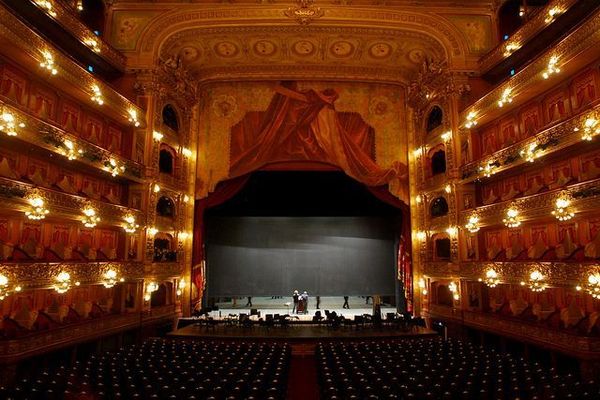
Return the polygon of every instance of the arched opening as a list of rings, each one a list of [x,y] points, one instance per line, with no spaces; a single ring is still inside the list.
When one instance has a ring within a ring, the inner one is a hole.
[[[158,202],[156,207],[157,215],[164,217],[173,218],[175,217],[175,205],[172,199],[168,197],[164,196],[159,198]]]
[[[152,292],[151,297],[151,307],[158,307],[167,305],[167,288],[165,284],[163,282],[155,292]]]
[[[498,22],[500,38],[502,40],[508,39],[523,23],[523,19],[520,15],[521,9],[521,0],[509,0],[502,5],[498,12]]]
[[[103,0],[83,0],[82,5],[83,5],[83,9],[80,13],[81,20],[89,29],[93,31],[99,36],[103,34],[105,23],[105,8]]]
[[[174,171],[174,157],[173,152],[170,148],[162,147],[159,153],[159,172],[172,175]]]
[[[431,157],[431,171],[432,175],[442,174],[446,172],[446,159],[445,152],[442,148],[434,153]]]
[[[426,127],[426,132],[428,133],[432,131],[438,127],[442,125],[443,116],[443,112],[441,108],[437,106],[434,106],[430,111],[428,115]]]
[[[176,261],[176,253],[172,235],[164,233],[159,233],[155,236],[154,243],[154,256],[153,258],[154,262],[163,262]]]
[[[171,129],[175,132],[179,132],[179,122],[177,113],[175,109],[172,105],[168,104],[164,106],[162,112],[162,116],[163,124]]]
[[[431,203],[430,210],[430,214],[433,218],[447,215],[447,214],[449,210],[448,204],[445,198],[443,197],[439,197],[434,199]]]

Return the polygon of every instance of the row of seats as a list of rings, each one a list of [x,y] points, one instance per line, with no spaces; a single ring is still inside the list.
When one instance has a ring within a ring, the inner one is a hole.
[[[23,380],[13,387],[0,389],[0,399],[73,399],[77,398],[110,399],[204,399],[218,400],[263,399],[277,400],[285,398],[291,351],[287,344],[257,343],[232,343],[154,339],[142,344],[121,349],[117,352],[93,356],[85,362],[76,362],[71,368],[61,367],[55,370],[45,370],[34,380]]]
[[[503,353],[455,340],[444,341],[438,338],[433,339],[407,339],[396,341],[373,341],[367,342],[318,344],[317,349],[317,363],[322,399],[482,399],[587,399],[600,398],[600,386],[595,382],[582,382],[573,375],[561,375],[551,368]]]

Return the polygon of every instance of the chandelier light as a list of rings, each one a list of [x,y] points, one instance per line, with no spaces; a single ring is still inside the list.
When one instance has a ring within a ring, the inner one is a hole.
[[[71,140],[65,139],[63,143],[64,143],[64,147],[59,150],[60,153],[65,156],[69,160],[74,160],[78,158],[78,156],[83,154],[83,150],[79,149],[76,149],[75,145]]]
[[[98,104],[98,105],[102,105],[104,104],[104,100],[102,94],[102,93],[98,85],[94,84],[91,89],[92,91],[91,100]]]
[[[64,271],[60,273],[55,278],[56,282],[54,285],[54,290],[59,293],[61,294],[65,293],[69,290],[70,290],[72,286],[70,273]],[[75,282],[74,286],[79,286],[81,282]]]
[[[140,121],[139,123],[137,112],[135,109],[132,108],[128,110],[129,117],[128,119],[135,127],[139,127],[140,125]]]
[[[1,274],[0,275],[0,300],[3,300],[8,296],[14,292],[19,292],[23,289],[19,286],[17,286],[12,290],[11,291],[9,284],[9,280],[5,275]]]
[[[529,289],[534,292],[541,292],[546,289],[546,285],[544,282],[545,277],[539,270],[535,270],[530,273],[529,280],[527,283],[522,281],[521,284],[523,286],[528,285]]]
[[[449,226],[446,230],[449,236],[455,236],[458,232],[458,228],[455,226]]]
[[[569,197],[565,195],[562,195],[556,199],[555,203],[555,207],[552,213],[559,221],[565,221],[569,220],[574,217],[575,214],[570,208],[571,201]]]
[[[144,296],[144,300],[148,302],[151,298],[152,293],[158,290],[158,284],[155,282],[151,282],[146,285],[146,292]]]
[[[441,135],[441,139],[445,142],[451,141],[450,140],[452,136],[452,132],[451,131],[447,131]]]
[[[418,282],[418,286],[424,296],[427,296],[428,294],[427,286],[425,281],[424,278],[420,278]]]
[[[24,128],[26,124],[22,123],[18,123],[14,115],[6,110],[0,115],[0,130],[7,134],[9,136],[18,136],[17,128]]]
[[[425,241],[427,236],[427,235],[425,231],[417,231],[416,234],[416,238],[420,241]]]
[[[42,198],[38,196],[34,196],[28,200],[32,208],[25,213],[28,219],[35,220],[40,220],[44,219],[49,212],[49,210],[45,208],[45,203]]]
[[[496,169],[494,164],[490,161],[488,161],[484,166],[480,166],[479,169],[479,170],[484,176],[485,177],[489,177],[497,172],[494,170]]]
[[[105,288],[111,288],[115,286],[118,282],[124,282],[123,278],[118,279],[117,273],[114,269],[110,269],[103,274],[103,279],[102,283]]]
[[[460,298],[460,296],[458,292],[458,287],[456,283],[452,281],[452,282],[449,283],[448,288],[453,295],[453,299],[457,302]]]
[[[95,209],[91,207],[86,208],[81,211],[84,215],[82,222],[86,228],[94,228],[100,220]]]
[[[176,294],[178,295],[176,296],[181,296],[186,286],[186,282],[182,277],[178,282]]]
[[[498,274],[494,269],[490,268],[486,272],[485,278],[479,278],[478,281],[483,283],[489,287],[492,288],[496,287],[500,282],[499,277],[498,279]]]
[[[467,224],[466,222],[465,227],[469,232],[474,233],[478,232],[480,230],[479,223],[479,216],[476,214],[472,214],[469,218]]]
[[[581,135],[582,140],[591,141],[595,135],[600,133],[600,127],[598,123],[598,120],[592,117],[588,117],[585,121],[583,125],[583,131]],[[581,129],[575,127],[574,131],[577,132]]]
[[[184,147],[182,150],[182,153],[184,157],[191,158],[192,154],[193,154],[191,150],[188,148]]]
[[[537,142],[534,142],[529,144],[526,148],[520,151],[520,155],[527,161],[533,163],[536,159],[540,157],[542,152],[540,148],[538,146]]]
[[[42,52],[42,55],[44,59],[39,65],[40,65],[40,67],[46,70],[52,75],[56,75],[57,73],[57,69],[55,68],[55,64],[54,59],[52,55],[48,50]]]
[[[56,16],[56,12],[53,8],[53,2],[49,0],[34,0],[34,3],[48,14],[54,17]]]
[[[147,229],[147,234],[150,236],[154,236],[158,233],[158,229],[154,227],[152,227]]]
[[[99,45],[99,42],[94,38],[93,38],[89,37],[91,38],[87,38],[82,42],[87,46],[93,51],[97,53],[100,53],[101,49]]]
[[[551,75],[560,73],[560,69],[557,66],[558,61],[558,57],[556,56],[552,56],[549,61],[546,69],[543,73],[543,77],[544,79],[548,79]]]
[[[503,92],[501,96],[501,98],[498,102],[498,106],[501,107],[508,103],[512,103],[513,99],[512,93],[512,89],[510,88],[506,88]]]
[[[107,161],[105,161],[104,165],[104,169],[108,172],[114,177],[125,171],[125,167],[121,165],[118,164],[117,161],[112,158],[111,158]]]
[[[465,127],[467,128],[470,128],[477,125],[477,122],[475,118],[476,117],[476,113],[473,111],[472,111],[468,113],[467,118],[466,116],[467,122],[465,123]]]
[[[505,57],[507,57],[511,55],[514,51],[518,50],[521,46],[517,43],[512,43],[512,42],[506,44],[504,53],[503,53]]]
[[[184,241],[190,236],[188,232],[184,231],[183,231],[179,233],[179,240],[183,242]]]
[[[521,225],[521,223],[519,215],[519,211],[516,206],[512,205],[514,206],[509,207],[506,212],[506,216],[503,220],[503,222],[507,227],[511,228],[515,228]]]
[[[585,289],[587,293],[593,297],[595,299],[600,299],[600,273],[589,274],[587,285]]]
[[[153,131],[153,139],[156,141],[160,141],[162,140],[164,136],[161,132],[157,131]]]
[[[128,216],[125,216],[124,220],[126,223],[125,227],[124,225],[124,230],[128,233],[135,233],[139,227],[134,216],[130,215],[126,215]]]

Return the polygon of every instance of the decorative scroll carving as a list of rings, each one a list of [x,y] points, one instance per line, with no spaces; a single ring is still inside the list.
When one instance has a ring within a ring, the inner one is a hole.
[[[324,15],[324,11],[319,7],[313,6],[314,0],[296,0],[297,6],[293,7],[289,7],[284,13],[287,17],[295,19],[299,23],[305,25],[311,23],[313,19],[319,18]]]

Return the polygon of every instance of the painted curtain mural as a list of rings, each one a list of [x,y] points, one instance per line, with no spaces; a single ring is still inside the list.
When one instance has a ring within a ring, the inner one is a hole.
[[[202,96],[200,122],[196,190],[196,229],[202,229],[202,215],[206,205],[233,192],[232,185],[208,197],[216,188],[218,183],[241,177],[275,163],[319,162],[337,167],[348,175],[370,187],[386,187],[392,195],[408,204],[407,155],[407,142],[403,88],[398,86],[361,83],[304,82],[241,82],[216,84],[205,88]],[[202,288],[204,258],[202,235],[201,230],[194,235],[194,283]]]

